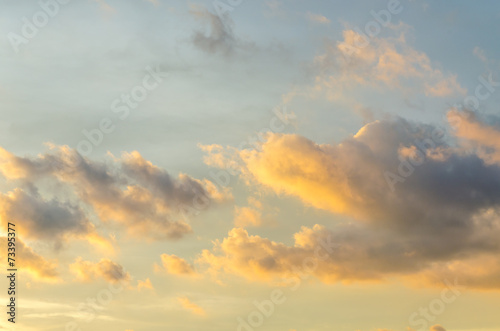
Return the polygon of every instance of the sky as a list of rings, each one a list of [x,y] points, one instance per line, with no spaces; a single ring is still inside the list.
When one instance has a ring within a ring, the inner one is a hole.
[[[3,0],[0,18],[0,246],[2,285],[0,299],[6,306],[13,296],[8,293],[9,222],[15,226],[16,306],[15,324],[6,313],[0,320],[0,330],[221,331],[500,331],[500,112],[500,49],[496,32],[500,30],[500,3],[490,0],[477,4],[469,1],[361,0],[348,2],[309,0],[189,0],[57,0],[23,1]]]

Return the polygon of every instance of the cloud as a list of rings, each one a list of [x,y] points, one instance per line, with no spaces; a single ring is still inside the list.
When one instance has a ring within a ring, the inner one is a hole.
[[[75,151],[65,146],[51,146],[51,151],[34,157],[18,157],[2,149],[0,151],[0,171],[7,179],[15,181],[30,191],[29,195],[20,188],[0,197],[0,207],[3,212],[20,220],[22,227],[26,227],[28,233],[38,237],[47,236],[54,230],[54,238],[63,238],[68,233],[86,235],[96,239],[94,227],[88,219],[92,216],[82,210],[90,210],[103,222],[113,221],[123,225],[131,235],[152,240],[177,239],[191,232],[191,228],[183,219],[197,214],[212,205],[232,198],[230,191],[226,189],[219,190],[216,185],[208,180],[198,180],[184,174],[174,177],[145,159],[137,152],[124,153],[122,158],[111,157],[113,162],[97,162],[82,157]],[[73,199],[73,203],[55,198],[43,199],[36,188],[39,182],[48,182],[64,187],[67,192],[64,199]],[[29,207],[25,210],[20,207],[25,205]]]
[[[493,124],[486,123],[476,116],[473,112],[465,111],[452,110],[447,113],[448,120],[454,129],[454,133],[457,137],[462,139],[461,146],[469,152],[474,152],[489,164],[500,163],[500,119],[497,118],[493,120]]]
[[[233,22],[227,15],[222,17],[211,12],[202,6],[191,4],[189,13],[197,20],[207,25],[208,25],[208,31],[195,31],[192,37],[192,42],[195,47],[207,53],[214,54],[220,54],[228,56],[233,54],[238,50],[247,50],[253,48],[254,46],[239,39],[235,35],[233,31]]]
[[[261,213],[260,211],[250,207],[235,207],[235,225],[238,227],[255,226],[259,226],[262,224]]]
[[[177,300],[181,305],[183,308],[190,311],[194,314],[200,316],[206,316],[206,313],[204,309],[192,302],[186,297],[178,297]]]
[[[224,275],[236,275],[251,280],[267,281],[287,276],[307,257],[309,252],[299,248],[290,247],[283,244],[274,242],[268,239],[257,236],[250,236],[246,230],[239,228],[234,228],[229,232],[228,237],[223,239],[222,241],[216,240],[212,251],[208,250],[203,250],[196,262],[203,267],[207,267],[207,272],[213,276],[218,277]]]
[[[254,281],[281,283],[285,280],[300,275],[313,276],[325,283],[360,281],[380,281],[389,276],[404,275],[421,269],[426,260],[420,255],[416,255],[411,244],[407,244],[402,240],[391,240],[391,234],[381,234],[373,235],[373,231],[351,226],[340,226],[334,232],[320,225],[316,225],[312,228],[302,227],[301,231],[294,235],[294,245],[290,246],[255,235],[251,237],[245,229],[233,228],[222,241],[216,241],[212,250],[204,250],[200,255],[197,261],[201,268],[206,268],[207,273],[218,279],[228,275],[236,275]]]
[[[162,254],[161,257],[162,263],[162,267],[155,265],[155,271],[165,271],[170,274],[179,275],[195,275],[195,271],[192,265],[191,265],[185,260],[175,255]]]
[[[137,289],[140,291],[143,289],[148,289],[153,290],[154,288],[149,278],[148,277],[145,281],[139,280],[138,281]]]
[[[351,226],[340,225],[331,230],[320,228],[304,229],[295,236],[296,245],[291,247],[256,236],[250,236],[243,229],[235,229],[211,251],[204,251],[200,261],[216,271],[221,270],[246,277],[271,278],[284,275],[311,253],[316,238],[329,238],[341,248],[315,271],[316,277],[326,282],[348,280],[383,280],[390,276],[420,276],[428,282],[434,276],[440,279],[460,274],[454,265],[466,265],[473,258],[499,260],[500,246],[497,239],[500,234],[500,168],[498,164],[485,163],[481,156],[452,144],[454,136],[445,136],[442,129],[426,124],[409,122],[397,117],[367,124],[354,135],[335,145],[325,144],[319,145],[299,135],[269,133],[261,148],[254,150],[239,150],[229,147],[222,151],[213,149],[206,157],[218,159],[212,164],[239,163],[242,178],[250,185],[280,194],[298,198],[306,205],[344,215],[357,222]],[[467,286],[500,288],[493,280],[500,275],[495,268],[477,269],[467,268],[468,274],[462,272]]]
[[[248,200],[250,206],[246,207],[241,207],[235,206],[235,217],[234,222],[236,227],[256,226],[260,226],[263,224],[262,215],[262,205],[259,201],[252,197],[251,196]]]
[[[83,238],[86,236],[97,236],[95,228],[85,215],[81,208],[68,202],[61,202],[56,199],[52,199],[48,200],[41,197],[37,191],[29,193],[18,188],[5,194],[0,193],[0,215],[3,223],[7,220],[14,220],[19,227],[26,238],[35,239],[52,240],[59,243],[72,237]]]
[[[51,282],[55,282],[59,280],[59,274],[57,270],[57,266],[55,262],[48,261],[42,256],[38,254],[30,247],[18,238],[15,241],[16,255],[19,257],[16,259],[16,267],[31,275],[36,280]],[[0,244],[4,249],[0,250],[0,258],[7,263],[8,256],[7,255],[8,241],[7,237],[0,237]]]
[[[306,14],[306,18],[310,21],[314,23],[325,24],[329,24],[331,21],[323,15],[315,14],[309,12]]]
[[[315,57],[313,67],[316,74],[314,87],[308,93],[312,95],[323,93],[330,99],[337,99],[354,87],[365,86],[376,89],[385,88],[401,90],[406,94],[415,94],[420,93],[433,97],[441,97],[463,95],[467,92],[457,81],[457,76],[442,71],[425,53],[415,50],[407,43],[406,36],[407,26],[401,24],[389,26],[388,32],[394,36],[369,38],[352,29],[343,30],[343,40],[326,42],[324,52]]]
[[[76,275],[78,280],[85,282],[89,282],[101,278],[108,282],[113,283],[121,282],[123,281],[128,282],[130,279],[130,274],[124,271],[124,269],[121,265],[114,262],[108,259],[102,259],[97,263],[86,261],[80,257],[75,260],[75,262],[69,266],[71,272],[72,272]]]
[[[225,55],[228,55],[232,53],[237,45],[237,41],[231,28],[229,25],[231,22],[229,18],[226,18],[226,22],[222,21],[221,17],[210,12],[204,7],[197,5],[191,5],[190,14],[198,20],[208,24],[209,28],[208,34],[202,31],[196,31],[192,37],[193,44],[198,48],[208,53],[221,53]]]

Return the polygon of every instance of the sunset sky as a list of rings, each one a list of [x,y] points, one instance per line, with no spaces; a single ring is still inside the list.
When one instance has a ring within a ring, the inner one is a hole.
[[[0,300],[7,306],[7,223],[16,223],[17,313],[15,326],[5,313],[0,320],[0,330],[224,331],[500,331],[500,87],[500,2],[393,0],[385,1],[251,0],[75,0],[2,1],[0,24],[0,206],[2,278]]]

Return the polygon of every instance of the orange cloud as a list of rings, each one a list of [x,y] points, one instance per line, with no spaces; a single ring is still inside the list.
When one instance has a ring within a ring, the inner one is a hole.
[[[249,207],[241,207],[235,206],[235,217],[234,222],[236,227],[242,227],[253,226],[255,227],[263,225],[262,214],[262,203],[253,197],[248,198]]]
[[[405,36],[409,27],[402,24],[389,26],[389,31],[395,36],[386,38],[376,37],[370,38],[350,29],[343,30],[343,40],[327,43],[325,52],[315,57],[314,64],[317,71],[316,82],[310,92],[313,96],[319,92],[325,92],[328,97],[332,99],[340,98],[347,89],[357,86],[369,86],[373,88],[387,87],[402,90],[406,93],[423,93],[429,96],[442,97],[456,95],[464,95],[467,91],[457,81],[457,76],[445,73],[435,64],[431,62],[427,55],[414,49],[408,45]]]
[[[448,120],[454,129],[454,133],[457,137],[462,139],[462,147],[466,148],[469,152],[475,152],[489,164],[500,163],[500,128],[480,121],[474,113],[466,111],[462,112],[456,110],[452,110],[447,113]]]
[[[186,297],[178,297],[177,300],[181,305],[184,309],[191,311],[193,314],[201,316],[206,316],[206,313],[204,309],[197,305],[193,303]]]
[[[148,289],[153,290],[154,288],[149,278],[148,278],[144,281],[138,280],[138,281],[137,289],[140,291],[143,289]]]
[[[40,228],[29,233],[47,233],[54,229],[57,239],[64,239],[66,233],[92,234],[92,241],[106,244],[102,238],[98,239],[92,224],[88,220],[89,216],[83,209],[95,213],[101,221],[119,222],[132,235],[152,240],[177,239],[191,232],[191,228],[182,218],[190,217],[205,210],[215,203],[220,203],[233,198],[228,188],[219,189],[214,183],[206,179],[198,180],[182,173],[176,178],[143,158],[138,152],[124,153],[121,159],[111,156],[113,162],[95,162],[83,157],[67,146],[50,146],[51,152],[32,157],[18,157],[2,149],[0,151],[0,171],[7,179],[16,181],[24,187],[29,188],[29,195],[19,188],[8,195],[3,195],[0,200],[0,207],[3,211],[20,217],[26,228],[34,228],[38,223]],[[38,195],[37,186],[41,180],[59,185],[67,191],[72,200],[79,199],[78,203],[71,203],[54,198],[48,200]],[[33,207],[25,211],[17,207],[21,201]],[[53,217],[42,218],[43,222],[35,222],[36,216],[49,214]],[[48,212],[37,212],[42,209]]]
[[[89,261],[85,261],[79,256],[74,263],[69,266],[71,272],[75,274],[79,280],[85,282],[89,282],[101,278],[108,282],[113,283],[130,280],[130,274],[127,272],[125,272],[122,266],[108,259],[101,259],[99,262],[95,263]]]
[[[87,240],[110,252],[114,250],[113,246],[109,240],[100,236],[81,208],[77,205],[67,202],[61,202],[57,199],[45,199],[35,190],[30,190],[33,192],[26,192],[21,189],[17,188],[12,191],[5,194],[0,193],[0,224],[6,226],[6,220],[15,220],[17,226],[26,238],[33,239],[39,239],[53,241],[58,245],[72,238]]]
[[[261,213],[260,211],[250,207],[235,207],[235,218],[234,222],[236,227],[256,226],[260,226],[262,223]]]
[[[408,275],[427,282],[432,274],[452,276],[461,275],[467,285],[476,288],[500,288],[494,280],[500,271],[494,268],[475,268],[476,272],[463,273],[470,268],[451,268],[456,263],[466,266],[473,255],[494,259],[500,252],[497,238],[500,234],[500,168],[497,164],[484,162],[480,153],[449,145],[438,129],[430,125],[408,122],[400,118],[369,123],[352,136],[337,144],[318,144],[298,135],[268,134],[260,149],[239,150],[232,147],[214,149],[207,155],[208,160],[213,155],[219,165],[238,164],[240,175],[248,184],[267,192],[296,197],[307,205],[348,216],[357,222],[351,227],[338,226],[334,232],[319,229],[304,229],[295,236],[296,245],[291,247],[257,236],[251,236],[243,229],[233,229],[225,240],[217,241],[213,250],[204,250],[198,261],[208,266],[208,272],[217,275],[227,273],[251,279],[272,279],[280,277],[298,267],[302,259],[311,255],[310,248],[318,236],[330,235],[341,249],[317,269],[314,274],[321,281],[382,280],[392,276],[401,277]],[[479,127],[460,133],[486,144]],[[385,174],[390,170],[402,178],[392,191]],[[491,140],[497,132],[485,130]],[[464,119],[460,125],[470,125]],[[446,266],[440,270],[436,265]],[[486,261],[483,266],[492,265]]]
[[[162,254],[161,256],[162,264],[163,268],[155,264],[155,270],[159,272],[163,270],[170,274],[179,275],[195,275],[196,273],[193,267],[185,260],[175,255]]]
[[[325,283],[360,281],[381,281],[388,275],[404,274],[409,264],[389,265],[395,261],[382,256],[374,260],[366,256],[369,246],[361,245],[357,242],[350,242],[345,239],[340,239],[346,234],[330,232],[322,226],[316,225],[312,228],[303,227],[301,231],[294,235],[295,244],[290,246],[258,236],[252,236],[244,229],[235,228],[230,231],[227,237],[220,241],[216,241],[212,250],[203,250],[197,261],[201,268],[206,268],[206,272],[219,281],[230,274],[245,278],[251,281],[272,282],[276,284],[282,284],[293,278],[301,276],[313,276]],[[347,236],[356,236],[354,233]]]
[[[36,280],[48,282],[54,282],[59,281],[59,274],[57,270],[57,264],[54,262],[48,261],[42,256],[38,254],[30,247],[18,238],[16,238],[16,254],[18,258],[15,258],[17,267],[28,273]],[[5,248],[0,251],[0,257],[3,261],[7,261],[7,253],[8,241],[7,237],[0,237],[0,245]]]

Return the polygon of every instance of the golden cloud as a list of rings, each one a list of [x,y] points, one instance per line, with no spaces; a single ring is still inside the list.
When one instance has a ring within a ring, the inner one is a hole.
[[[15,239],[16,248],[16,254],[19,258],[16,259],[16,263],[18,268],[26,272],[32,276],[34,280],[49,282],[56,282],[60,280],[56,262],[48,261],[42,256],[38,254],[30,247],[18,238]],[[5,248],[0,251],[0,257],[3,261],[7,261],[7,253],[8,241],[7,237],[0,237],[0,245]]]
[[[191,312],[196,315],[201,316],[206,316],[206,311],[202,308],[196,304],[192,302],[186,297],[178,297],[177,300],[181,305],[183,308]]]
[[[76,275],[78,280],[85,282],[89,282],[101,278],[108,282],[113,283],[122,282],[120,281],[128,282],[130,279],[130,274],[124,271],[124,268],[120,265],[108,259],[102,259],[96,263],[89,261],[85,261],[80,257],[75,260],[75,262],[69,266],[71,272],[72,272]]]
[[[165,271],[170,274],[178,275],[191,276],[196,274],[196,273],[192,265],[191,265],[185,260],[175,255],[162,254],[161,256],[162,264],[162,268],[155,263],[155,268],[156,272]]]

